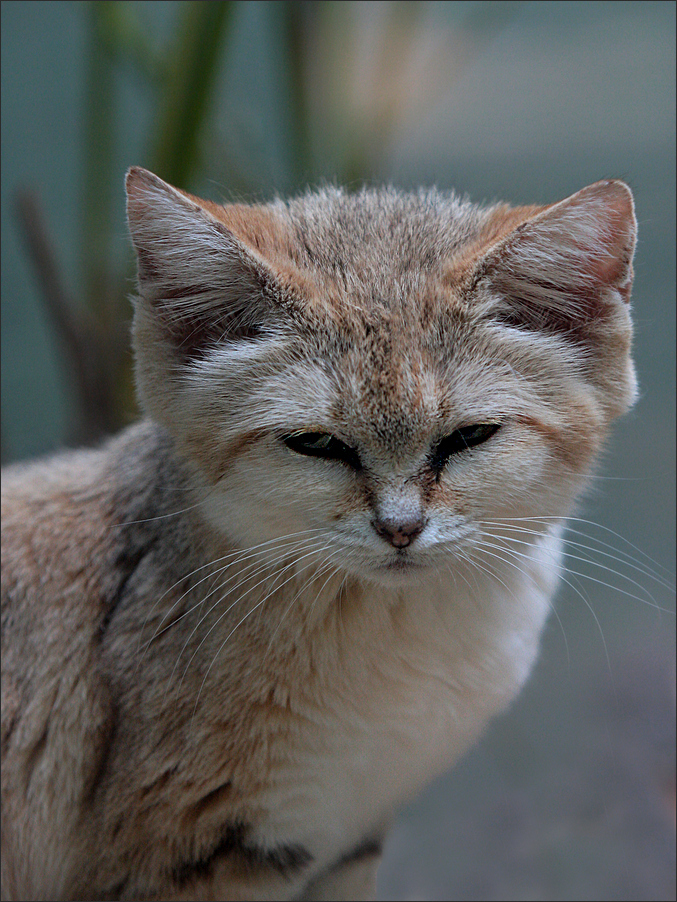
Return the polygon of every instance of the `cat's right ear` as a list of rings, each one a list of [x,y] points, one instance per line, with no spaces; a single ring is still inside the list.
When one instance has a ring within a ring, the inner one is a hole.
[[[474,272],[473,288],[478,299],[476,309],[479,317],[527,335],[543,334],[555,337],[563,348],[569,347],[575,350],[590,379],[601,389],[600,395],[613,417],[627,410],[636,396],[636,381],[630,356],[632,329],[629,307],[637,226],[632,193],[623,182],[611,180],[593,184],[560,202],[528,214],[525,220],[511,230],[480,259]]]
[[[276,275],[254,248],[246,246],[217,216],[219,208],[174,188],[150,172],[138,167],[131,167],[126,177],[128,223],[138,262],[139,303],[146,306],[178,353],[188,358],[198,355],[215,342],[256,336],[262,322],[270,317],[270,298],[275,295]]]
[[[632,262],[636,239],[636,222],[632,193],[623,182],[611,180],[590,185],[561,202],[542,209],[520,224],[484,256],[476,270],[476,281],[486,279],[501,300],[496,306],[496,312],[505,322],[519,327],[578,333],[613,314],[616,304],[628,305],[633,276]]]

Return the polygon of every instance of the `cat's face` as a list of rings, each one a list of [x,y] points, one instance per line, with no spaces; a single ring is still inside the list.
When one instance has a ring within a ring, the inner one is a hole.
[[[635,227],[631,195],[621,183],[600,183],[553,207],[483,210],[440,195],[401,195],[388,190],[349,197],[334,191],[268,207],[217,207],[187,198],[144,171],[133,170],[128,178],[130,225],[139,257],[141,296],[137,305],[135,335],[141,396],[147,409],[167,426],[205,481],[204,510],[213,525],[241,547],[258,547],[273,561],[290,552],[387,585],[406,583],[467,558],[489,532],[496,542],[505,523],[526,522],[535,530],[568,513],[612,418],[631,404],[636,386],[629,358],[630,330],[628,306]]]

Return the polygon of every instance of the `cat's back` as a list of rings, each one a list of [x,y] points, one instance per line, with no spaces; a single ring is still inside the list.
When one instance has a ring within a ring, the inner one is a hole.
[[[106,450],[66,452],[53,458],[28,464],[17,464],[3,469],[1,498],[3,565],[2,571],[3,603],[12,583],[28,587],[37,577],[44,587],[45,581],[70,582],[76,569],[82,570],[82,552],[94,542],[102,524],[108,486],[104,478],[107,456]]]
[[[5,467],[2,473],[2,623],[3,737],[10,724],[5,718],[12,687],[23,686],[20,695],[28,695],[35,680],[43,682],[54,661],[67,664],[74,647],[90,644],[104,614],[116,565],[116,537],[113,522],[115,465],[120,439],[96,449],[65,452],[44,460]],[[18,696],[13,705],[20,707]]]
[[[67,641],[69,634],[82,632],[88,621],[94,622],[100,614],[104,574],[111,567],[109,516],[110,479],[106,475],[109,450],[67,452],[48,460],[8,467],[2,473],[2,631],[3,677],[7,676],[7,669],[31,670],[50,653],[54,642]]]

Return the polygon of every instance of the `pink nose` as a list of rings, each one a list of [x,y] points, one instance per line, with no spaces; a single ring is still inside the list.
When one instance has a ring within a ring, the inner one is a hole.
[[[421,517],[417,519],[400,523],[376,519],[371,522],[377,534],[397,548],[402,548],[407,547],[422,530],[425,525]]]

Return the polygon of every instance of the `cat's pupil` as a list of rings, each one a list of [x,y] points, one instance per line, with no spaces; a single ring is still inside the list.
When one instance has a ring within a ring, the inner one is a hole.
[[[301,432],[282,437],[285,444],[292,450],[302,455],[321,457],[327,459],[341,461],[356,470],[362,468],[359,456],[355,450],[336,437],[328,433],[314,432]]]
[[[451,456],[470,449],[488,440],[500,428],[500,424],[475,424],[457,429],[449,435],[440,440],[433,449],[431,460],[431,465],[434,470],[440,471],[446,464]]]
[[[313,447],[320,449],[326,449],[331,447],[333,441],[335,441],[332,436],[328,434],[324,434],[319,436],[318,438],[313,441]]]

